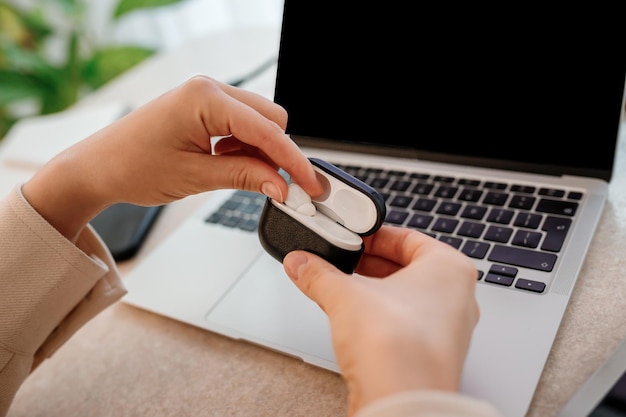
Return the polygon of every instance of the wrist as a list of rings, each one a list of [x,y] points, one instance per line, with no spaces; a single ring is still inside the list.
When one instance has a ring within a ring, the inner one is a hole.
[[[456,361],[448,359],[457,357],[457,352],[449,352],[444,348],[431,346],[427,341],[416,342],[404,334],[398,337],[382,336],[376,337],[366,344],[371,352],[367,357],[378,357],[377,361],[365,360],[368,358],[360,358],[361,365],[357,370],[355,366],[344,374],[349,394],[349,408],[355,412],[372,403],[389,396],[408,391],[433,390],[443,392],[457,392],[463,361]]]
[[[76,162],[62,155],[52,160],[23,185],[22,193],[31,206],[49,223],[70,241],[75,242],[87,223],[109,204],[93,192],[98,188],[89,185],[89,178]]]

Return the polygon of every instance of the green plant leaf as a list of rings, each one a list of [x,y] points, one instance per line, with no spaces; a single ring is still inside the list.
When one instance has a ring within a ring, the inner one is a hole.
[[[22,47],[32,49],[47,36],[51,35],[53,31],[50,25],[46,21],[40,10],[36,8],[32,10],[28,9],[22,10],[0,1],[0,38],[4,37],[4,40],[10,40],[13,44],[18,44]]]
[[[15,45],[3,45],[2,52],[3,60],[1,68],[10,68],[24,72],[37,72],[44,71],[48,68],[53,68],[53,66],[44,59],[37,51],[21,48]]]
[[[136,46],[124,46],[122,47],[111,47],[98,50],[90,60],[85,63],[82,75],[84,80],[92,89],[96,89],[110,81],[142,61],[156,52],[156,50],[148,48]]]
[[[72,17],[79,18],[84,15],[85,11],[85,2],[82,0],[56,0],[56,2],[63,11],[67,16]]]
[[[179,3],[185,0],[120,0],[120,2],[118,3],[113,15],[114,19],[118,19],[122,16],[130,12],[141,9],[157,8],[158,7]]]
[[[49,91],[48,86],[39,79],[31,75],[9,70],[0,70],[0,108],[17,101],[29,98],[40,98]]]
[[[41,96],[41,109],[40,113],[43,114],[55,113],[64,110],[77,101],[79,95],[80,85],[68,77],[60,79],[60,82],[54,85]]]
[[[17,10],[4,3],[0,3],[0,37],[6,40],[15,43],[20,43],[26,39],[29,35],[27,30],[22,21]]]

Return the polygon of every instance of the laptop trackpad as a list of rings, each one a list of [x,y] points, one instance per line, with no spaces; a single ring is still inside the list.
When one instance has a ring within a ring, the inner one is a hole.
[[[235,338],[242,339],[300,358],[307,362],[330,370],[337,371],[332,348],[327,317],[319,307],[301,292],[286,275],[281,264],[267,254],[263,253],[222,300],[208,313],[207,318],[210,327]]]

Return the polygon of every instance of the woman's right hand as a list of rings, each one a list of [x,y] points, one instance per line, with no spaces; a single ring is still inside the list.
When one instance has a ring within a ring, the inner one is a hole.
[[[460,252],[447,244],[416,231],[388,226],[383,226],[378,232],[364,239],[365,251],[354,275],[347,275],[319,257],[303,251],[290,252],[283,260],[285,271],[301,291],[319,305],[329,317],[333,344],[339,368],[349,388],[349,416],[374,401],[395,393],[419,389],[453,391],[458,390],[462,371],[473,331],[480,315],[475,295],[477,271],[472,261]]]

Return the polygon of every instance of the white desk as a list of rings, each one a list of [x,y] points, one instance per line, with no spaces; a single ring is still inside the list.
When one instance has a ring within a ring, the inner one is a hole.
[[[107,310],[85,326],[51,359],[45,363],[29,378],[16,397],[9,416],[163,416],[345,416],[346,391],[341,378],[336,374],[307,365],[297,360],[244,343],[235,341],[120,303]],[[551,417],[626,335],[626,256],[626,136],[620,140],[615,176],[610,187],[609,200],[561,328],[529,412],[528,417]],[[80,106],[95,106],[112,101],[125,100],[133,106],[140,105],[195,74],[202,73],[226,81],[247,73],[277,51],[279,32],[268,30],[217,35],[195,41],[179,51],[151,59],[81,102]],[[122,272],[127,271],[179,224],[181,220],[204,199],[202,195],[169,205],[136,259],[120,265]],[[0,176],[0,190],[26,178],[32,172],[3,167]],[[245,87],[272,97],[274,71],[270,71]]]

